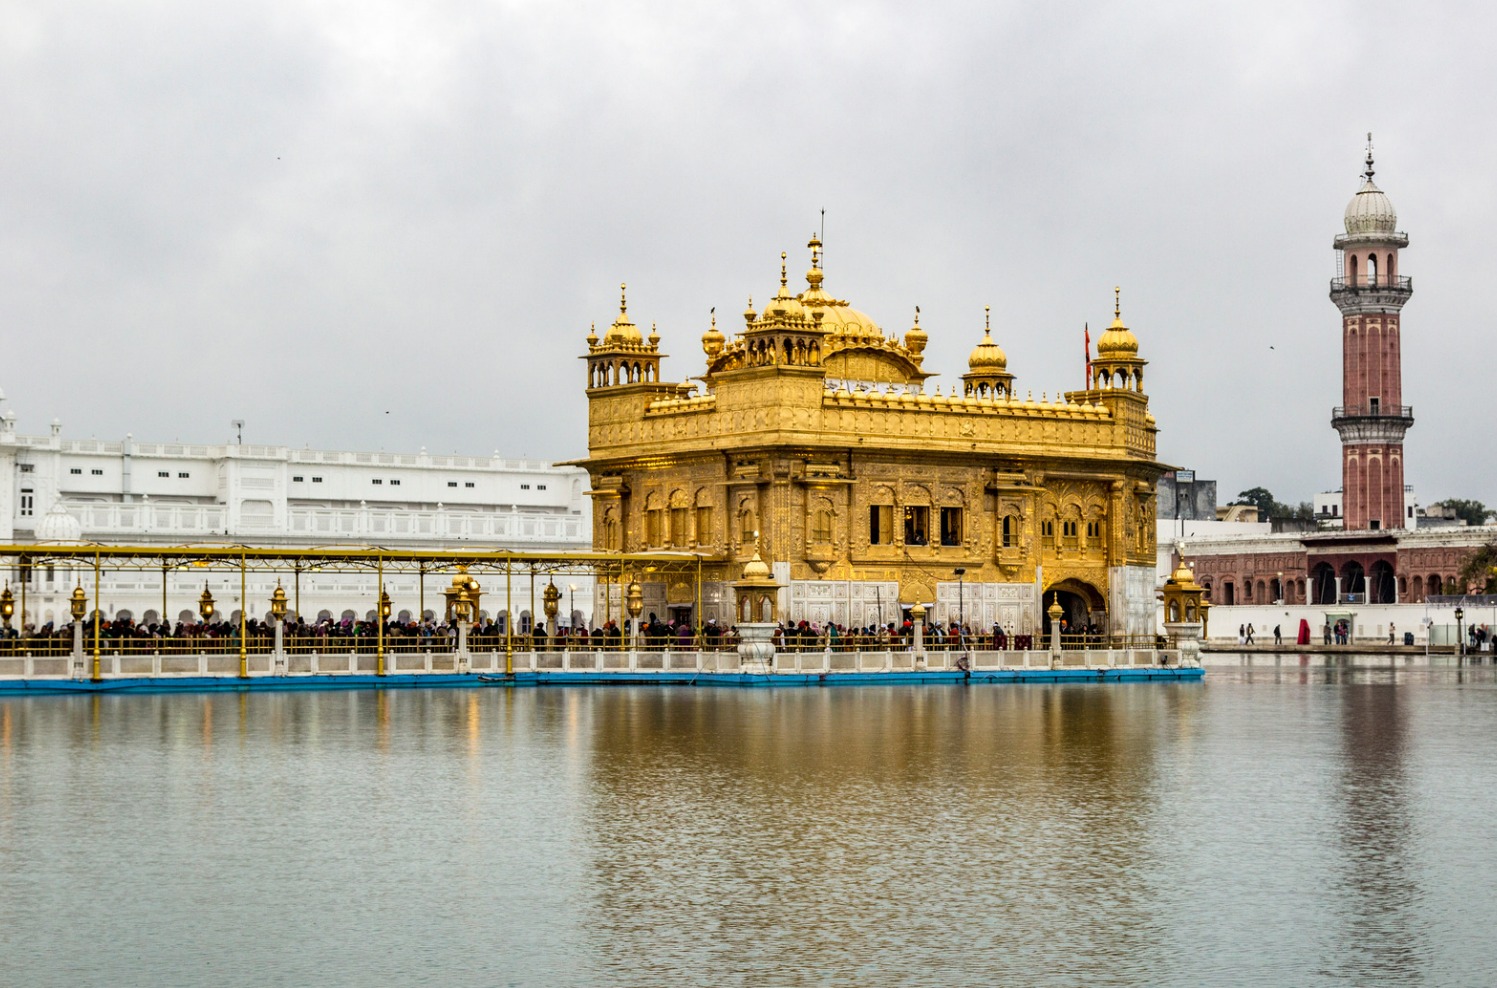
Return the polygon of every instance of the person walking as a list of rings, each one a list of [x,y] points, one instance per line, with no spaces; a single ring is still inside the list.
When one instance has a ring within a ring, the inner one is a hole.
[[[1276,624],[1274,628],[1274,643],[1278,645],[1282,644],[1281,626]]]
[[[1250,622],[1246,627],[1246,644],[1250,645],[1254,645],[1254,627]]]

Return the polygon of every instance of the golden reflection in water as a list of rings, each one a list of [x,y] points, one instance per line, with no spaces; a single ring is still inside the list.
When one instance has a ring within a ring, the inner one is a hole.
[[[376,746],[382,752],[388,753],[390,749],[391,713],[389,692],[383,689],[376,689],[375,694],[376,716]]]
[[[1157,697],[1112,686],[993,689],[776,690],[712,696],[676,691],[601,691],[588,695],[592,725],[589,830],[609,835],[610,852],[594,859],[594,928],[614,974],[646,979],[653,965],[671,965],[668,931],[685,921],[717,945],[697,950],[772,952],[793,933],[794,949],[814,968],[849,971],[896,927],[901,942],[937,946],[975,910],[1011,935],[1013,949],[1049,950],[1066,937],[1044,929],[1047,916],[1063,926],[1079,899],[1110,915],[1145,910],[1150,890],[1143,878],[1155,853],[1148,822],[1156,801],[1154,760],[1160,737]],[[1066,950],[1144,950],[1148,927],[1135,925],[1099,938],[1080,933]],[[701,898],[681,891],[701,887],[704,870],[719,894]],[[656,923],[661,937],[611,935]],[[963,865],[970,858],[988,863],[976,870]]]
[[[471,762],[476,760],[481,750],[480,711],[480,700],[476,691],[469,691],[466,695],[465,718],[465,735],[467,742],[467,754]]]
[[[206,694],[199,698],[200,714],[200,736],[202,752],[206,760],[211,754],[213,735],[213,706],[211,694]]]

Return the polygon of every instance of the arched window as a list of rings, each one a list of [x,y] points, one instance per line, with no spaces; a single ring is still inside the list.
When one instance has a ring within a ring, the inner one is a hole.
[[[825,507],[818,507],[813,516],[811,540],[817,543],[828,543],[832,541],[832,512]]]
[[[1384,269],[1385,276],[1391,285],[1395,275],[1395,256],[1392,252],[1386,255],[1386,261]]]
[[[1347,275],[1349,284],[1355,286],[1358,282],[1358,259],[1354,254],[1348,257],[1348,270]]]
[[[1377,261],[1376,256],[1370,254],[1367,260],[1367,285],[1372,286],[1377,284]]]

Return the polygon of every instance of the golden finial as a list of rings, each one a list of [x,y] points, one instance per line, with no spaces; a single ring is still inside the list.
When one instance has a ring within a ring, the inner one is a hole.
[[[990,305],[984,305],[985,315],[985,335],[990,333]]]
[[[786,266],[787,253],[782,250],[781,257],[782,264],[781,267],[781,288],[784,289],[787,287],[787,264]]]
[[[919,326],[920,308],[917,304],[915,308],[914,322],[915,326]]]
[[[627,313],[627,308],[626,293],[627,287],[626,283],[621,283],[621,299],[620,303],[621,315]]]
[[[1115,286],[1115,319],[1120,319],[1120,286]]]
[[[1374,174],[1373,165],[1373,148],[1372,133],[1368,131],[1367,138],[1367,152],[1365,176],[1370,182]]]

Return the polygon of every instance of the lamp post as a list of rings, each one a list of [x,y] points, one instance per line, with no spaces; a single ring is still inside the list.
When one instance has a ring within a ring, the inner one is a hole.
[[[959,641],[965,653],[965,631],[964,608],[964,575],[966,571],[964,567],[957,567],[954,572],[958,579],[959,589],[959,614],[958,629]]]
[[[911,614],[913,630],[913,667],[918,670],[926,668],[926,654],[923,637],[924,623],[926,615],[926,610],[923,604],[918,601],[911,607]]]
[[[642,586],[637,580],[631,580],[627,587],[626,598],[626,605],[631,625],[629,668],[631,672],[637,669],[637,654],[639,634],[639,617],[643,609]]]
[[[14,613],[15,602],[7,580],[3,591],[0,595],[0,618],[3,622],[8,637],[12,617]]]
[[[279,579],[270,600],[270,611],[274,625],[274,663],[276,675],[284,676],[286,672],[286,659],[283,646],[284,620],[288,611],[288,600]]]
[[[569,600],[569,613],[568,624],[570,632],[575,633],[576,610],[575,607],[575,592],[578,586],[574,583],[568,584]]]
[[[1455,653],[1458,658],[1465,654],[1465,641],[1462,624],[1464,615],[1463,609],[1458,605],[1453,612],[1457,622],[1457,637]]]
[[[83,675],[83,657],[82,653],[83,645],[83,628],[82,621],[87,609],[87,596],[80,583],[69,597],[70,612],[73,619],[74,640],[73,649],[75,677],[81,679]]]
[[[1285,597],[1283,579],[1283,571],[1277,571],[1276,583],[1277,597],[1276,604],[1282,606],[1284,602]]]
[[[469,659],[467,645],[468,623],[478,614],[481,589],[476,579],[469,575],[465,565],[460,565],[450,587],[442,591],[447,600],[446,615],[448,621],[456,624],[458,633],[457,650],[457,672],[464,673],[469,672]],[[506,631],[511,619],[506,616]]]
[[[556,587],[552,579],[543,591],[543,608],[547,623],[547,641],[558,632],[557,616],[559,609],[560,589]]]

